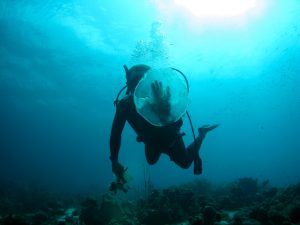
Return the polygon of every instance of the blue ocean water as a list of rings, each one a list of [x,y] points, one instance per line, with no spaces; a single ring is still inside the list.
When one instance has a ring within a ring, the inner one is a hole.
[[[118,92],[125,83],[124,64],[131,66],[142,62],[153,67],[173,66],[184,72],[189,80],[191,102],[188,108],[195,128],[208,124],[217,123],[221,126],[207,136],[201,149],[201,156],[203,160],[203,178],[216,183],[228,182],[241,177],[252,177],[264,180],[269,179],[274,185],[283,186],[300,182],[300,144],[299,140],[300,128],[300,25],[299,20],[300,2],[296,0],[257,0],[257,6],[242,15],[199,17],[181,6],[175,5],[176,1],[134,0],[119,1],[97,0],[38,1],[34,0],[1,0],[0,6],[0,179],[24,182],[37,181],[53,187],[76,191],[91,189],[106,191],[113,178],[109,156],[109,135],[115,110],[113,102]],[[143,185],[145,172],[155,187],[162,187],[179,184],[199,178],[193,174],[193,168],[184,171],[163,155],[157,164],[150,166],[146,163],[143,144],[136,142],[136,136],[127,124],[123,133],[120,154],[120,162],[127,167],[133,186]],[[184,127],[186,145],[193,140],[187,117],[184,117]]]

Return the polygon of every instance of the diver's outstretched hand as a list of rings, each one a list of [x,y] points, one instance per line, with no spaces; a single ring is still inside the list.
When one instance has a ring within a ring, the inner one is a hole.
[[[156,80],[151,84],[153,95],[153,100],[151,104],[151,107],[152,109],[160,119],[163,123],[167,122],[169,119],[171,109],[170,98],[171,98],[170,87],[168,86],[164,89],[162,82]]]
[[[203,136],[204,138],[205,136],[208,132],[213,130],[219,126],[219,124],[216,124],[211,126],[209,125],[205,125],[199,128],[198,129],[199,135]]]
[[[117,160],[113,160],[115,161],[112,161],[112,170],[115,175],[116,175],[118,182],[125,183],[126,183],[126,181],[124,177],[124,174],[128,168],[126,168],[120,164]]]
[[[152,83],[151,87],[152,86],[153,95],[157,102],[158,101],[169,101],[171,96],[170,89],[171,88],[169,86],[167,86],[165,91],[162,84],[162,82],[156,80]]]

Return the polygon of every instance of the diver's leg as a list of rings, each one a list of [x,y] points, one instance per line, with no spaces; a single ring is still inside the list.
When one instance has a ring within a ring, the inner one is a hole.
[[[199,128],[198,129],[198,136],[194,142],[187,148],[188,152],[194,153],[194,174],[202,174],[202,161],[199,155],[199,151],[201,147],[203,141],[207,133],[212,130],[218,127],[218,125],[216,125],[210,126],[206,125]]]
[[[161,151],[160,151],[155,147],[145,144],[145,151],[146,159],[148,163],[148,164],[152,165],[156,163],[159,159],[161,154]]]
[[[189,168],[193,161],[195,156],[194,152],[190,151],[187,151],[182,137],[183,136],[177,138],[177,139],[171,147],[170,147],[168,152],[167,153],[170,157],[170,159],[176,163],[176,164],[182,168],[186,169]]]
[[[199,156],[199,151],[201,147],[203,141],[206,135],[206,133],[216,128],[218,126],[216,125],[208,127],[209,126],[204,126],[198,129],[199,134],[198,135],[194,142],[191,144],[186,148],[182,137],[178,138],[175,143],[171,146],[170,150],[168,153],[171,159],[172,160],[179,166],[183,168],[189,168],[193,161],[195,161],[196,170],[196,172],[194,167],[195,174],[200,174],[202,171],[202,162]]]
[[[198,129],[198,135],[194,142],[189,145],[187,149],[188,152],[190,152],[190,154],[197,154],[199,151],[203,141],[207,133],[212,130],[218,127],[218,125],[216,125],[210,126],[206,125],[199,128]]]
[[[198,135],[194,142],[189,145],[187,149],[187,150],[189,153],[190,154],[194,154],[194,158],[197,155],[201,147],[203,141],[207,133],[212,130],[218,127],[218,125],[216,125],[210,126],[206,125],[199,128],[198,129]]]

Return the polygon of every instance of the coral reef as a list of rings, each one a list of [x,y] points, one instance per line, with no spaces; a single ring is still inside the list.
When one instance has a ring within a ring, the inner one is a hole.
[[[204,180],[199,180],[189,183],[164,189],[153,189],[146,198],[142,198],[133,202],[119,198],[115,195],[107,193],[97,197],[85,196],[80,196],[67,197],[50,193],[39,187],[21,187],[11,183],[0,186],[0,225],[120,225],[170,225],[174,224],[189,225],[287,225],[300,224],[300,183],[286,188],[276,188],[271,186],[268,181],[260,182],[256,179],[245,177],[228,184],[219,186],[213,185]]]

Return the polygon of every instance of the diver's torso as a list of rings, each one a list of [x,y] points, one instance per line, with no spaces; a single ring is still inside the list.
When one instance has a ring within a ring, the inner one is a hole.
[[[152,125],[141,116],[137,111],[132,96],[128,96],[120,101],[119,107],[124,107],[124,113],[126,114],[126,118],[128,122],[133,129],[136,133],[138,137],[138,140],[150,145],[154,146],[158,144],[160,145],[164,145],[168,146],[169,144],[174,142],[174,139],[178,137],[180,128],[182,125],[182,119],[180,119],[174,123],[166,126],[161,127]]]

